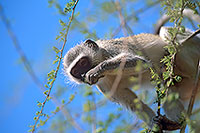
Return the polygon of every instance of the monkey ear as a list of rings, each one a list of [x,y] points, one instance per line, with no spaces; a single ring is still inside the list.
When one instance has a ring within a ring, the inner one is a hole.
[[[96,51],[99,50],[99,46],[93,41],[89,39],[85,41],[84,44],[86,46],[90,48],[91,48]]]

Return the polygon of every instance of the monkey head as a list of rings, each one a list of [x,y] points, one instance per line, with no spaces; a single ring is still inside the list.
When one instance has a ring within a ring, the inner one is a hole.
[[[84,81],[84,75],[90,70],[99,64],[103,60],[102,56],[103,57],[104,50],[99,47],[94,41],[90,40],[86,40],[86,41],[70,49],[64,57],[63,64],[65,73],[74,81],[78,83],[83,83]]]

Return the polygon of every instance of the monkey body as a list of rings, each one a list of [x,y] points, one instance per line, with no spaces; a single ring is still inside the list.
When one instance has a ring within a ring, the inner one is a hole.
[[[133,36],[116,39],[106,40],[99,40],[95,42],[90,40],[87,40],[71,49],[65,56],[63,65],[66,73],[71,79],[78,83],[85,83],[91,85],[95,84],[100,91],[112,101],[120,104],[138,115],[139,118],[146,122],[149,127],[153,127],[153,118],[156,116],[153,110],[150,108],[140,100],[138,98],[134,92],[129,89],[137,83],[130,78],[135,77],[139,78],[139,82],[140,88],[151,88],[155,87],[151,83],[151,75],[149,69],[145,66],[153,65],[158,73],[162,73],[162,63],[159,61],[165,56],[166,52],[163,47],[168,45],[163,36],[164,35],[159,36],[150,34],[141,34],[139,35]],[[200,37],[195,37],[195,38],[184,43],[182,45],[176,55],[175,62],[174,72],[183,78],[180,83],[176,83],[173,87],[170,88],[169,92],[175,92],[179,93],[179,98],[173,101],[166,101],[163,107],[168,118],[174,121],[179,122],[181,117],[181,113],[184,112],[184,107],[182,103],[185,100],[190,98],[192,90],[195,86],[195,81],[198,64],[200,57]],[[136,70],[138,64],[142,64],[139,70]]]

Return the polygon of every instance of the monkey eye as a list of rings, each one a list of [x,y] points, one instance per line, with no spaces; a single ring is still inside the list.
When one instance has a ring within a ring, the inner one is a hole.
[[[79,75],[79,71],[75,68],[73,69],[72,69],[71,73],[76,76],[78,76]]]
[[[79,61],[79,65],[84,67],[87,66],[88,62],[88,59],[87,58],[83,58]]]

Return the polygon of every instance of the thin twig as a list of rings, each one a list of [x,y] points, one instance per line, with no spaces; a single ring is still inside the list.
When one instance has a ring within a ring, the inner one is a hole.
[[[128,22],[132,19],[135,17],[133,16],[137,16],[136,15],[144,12],[152,7],[160,2],[159,0],[157,1],[156,1],[149,5],[139,9],[139,10],[136,11],[131,14],[124,19],[127,23]],[[121,22],[120,25],[115,29],[117,30],[113,30],[115,31],[111,34],[111,38],[112,38],[117,34],[119,34],[117,33],[121,31],[120,30],[122,27],[123,26]]]
[[[122,11],[119,1],[112,1],[116,8],[118,12],[118,14],[120,21],[120,26],[121,24],[123,31],[123,33],[126,37],[128,34],[126,28],[126,26],[127,24],[125,19],[123,15],[122,16]]]
[[[55,82],[55,80],[57,77],[58,71],[60,67],[63,55],[63,51],[65,47],[67,41],[67,37],[69,30],[71,24],[73,19],[76,6],[78,4],[79,0],[77,0],[72,10],[72,14],[71,16],[68,24],[67,27],[64,38],[64,41],[62,47],[60,51],[60,55],[57,67],[55,68],[57,68],[55,72],[54,79],[52,82],[51,87],[50,85],[48,93],[43,103],[42,104],[41,109],[38,116],[37,117],[35,121],[35,125],[34,123],[32,133],[35,131],[36,125],[40,117],[43,112],[44,107],[50,95],[52,89]],[[75,127],[77,127],[77,128],[80,132],[84,132],[83,129],[82,129],[77,125],[75,123]],[[66,116],[71,116],[68,111],[63,111],[68,115]],[[72,120],[71,117],[70,119]]]
[[[7,30],[14,45],[18,53],[21,58],[22,62],[24,65],[28,73],[35,84],[43,91],[45,91],[45,89],[42,83],[36,75],[27,57],[22,49],[17,37],[16,36],[12,29],[11,25],[7,18],[5,14],[2,6],[0,4],[0,8],[1,18],[6,27]],[[73,116],[70,116],[69,112],[62,106],[64,105],[60,105],[60,104],[55,96],[51,94],[52,100],[55,105],[60,108],[64,116],[68,117],[66,118],[71,118],[70,121],[71,124],[77,129],[81,129],[79,125],[77,123],[72,117]]]
[[[2,6],[0,4],[0,14],[1,14],[0,16],[2,20],[3,24],[4,23],[10,37],[15,47],[15,48],[20,56],[23,64],[24,64],[25,67],[27,71],[36,85],[40,87],[44,92],[45,90],[42,83],[37,77],[31,65],[31,64],[28,59],[21,47],[18,39],[13,31],[10,23],[5,14]]]

